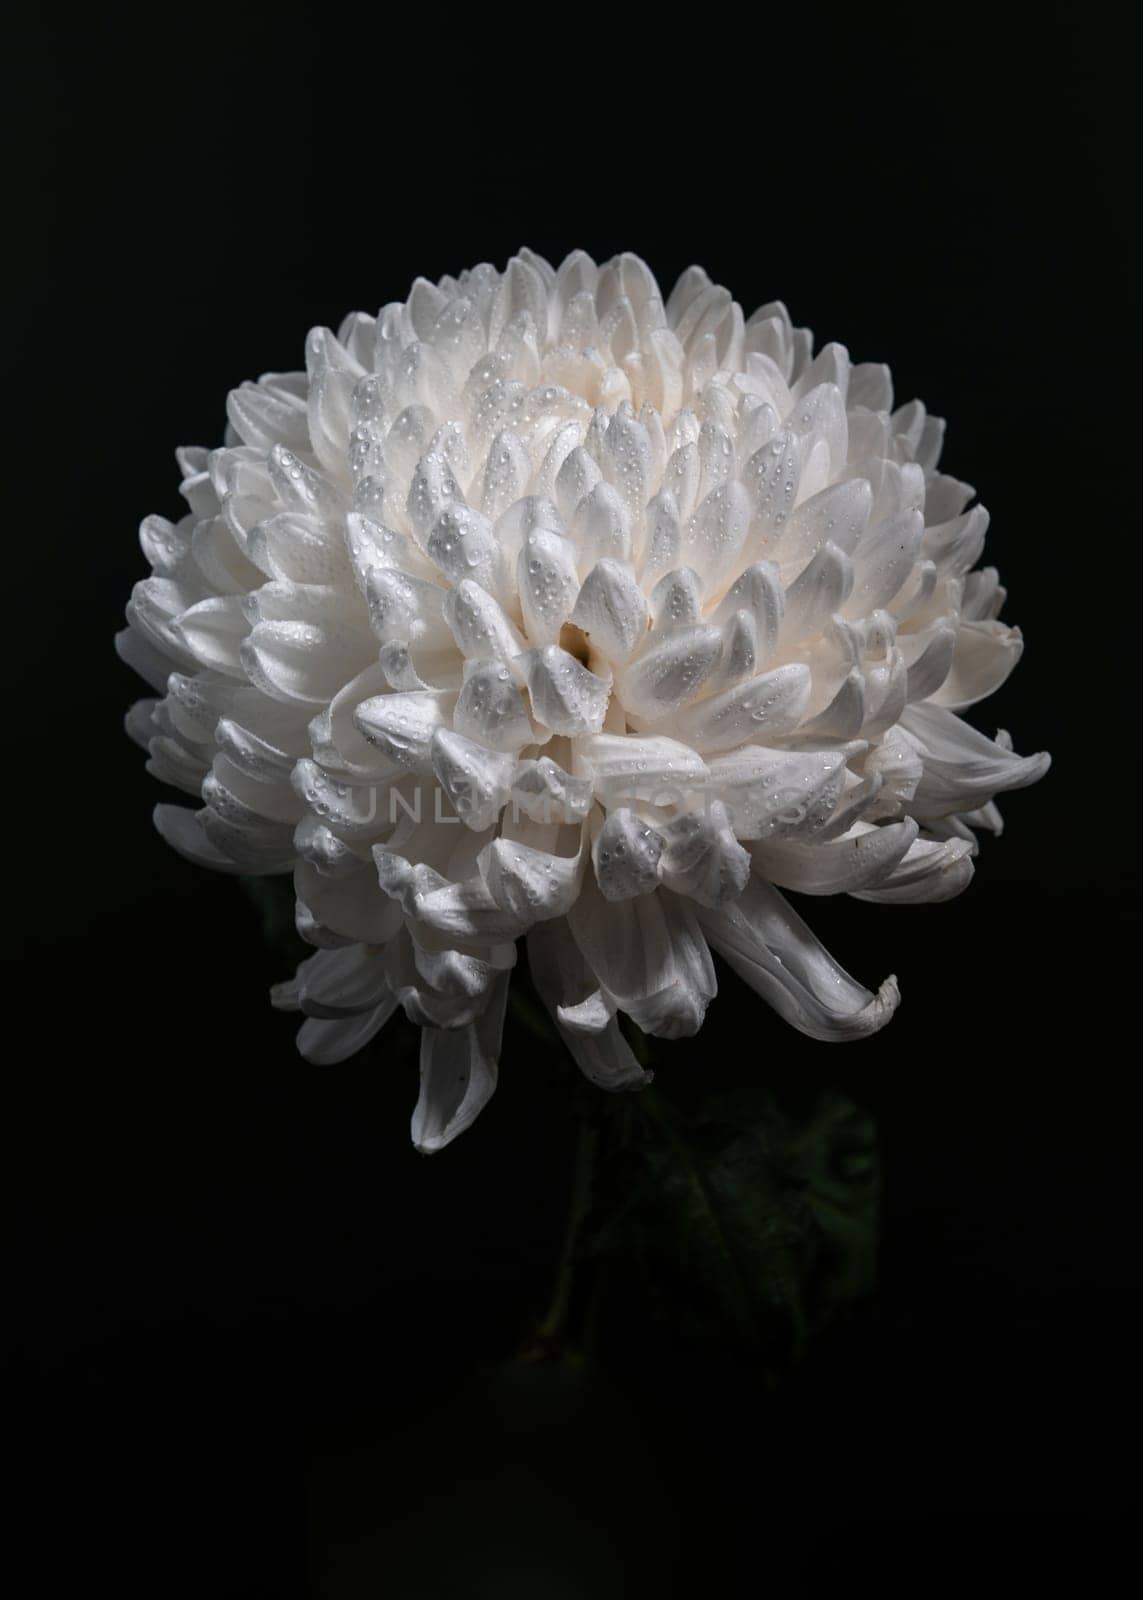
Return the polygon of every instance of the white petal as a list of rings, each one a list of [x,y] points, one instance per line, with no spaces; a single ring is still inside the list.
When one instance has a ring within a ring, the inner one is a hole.
[[[421,1049],[421,1093],[412,1118],[412,1141],[421,1153],[434,1153],[445,1146],[473,1122],[495,1090],[509,975],[505,974],[497,980],[486,1010],[476,1023],[459,1030],[423,1029]]]
[[[155,710],[161,702],[153,698],[147,698],[135,702],[130,708],[124,720],[125,730],[132,741],[146,751],[157,730],[154,715]]]
[[[843,791],[846,766],[846,750],[785,751],[750,746],[710,761],[709,793],[722,800],[732,813],[735,833],[740,840],[817,833],[829,820]]]
[[[862,616],[888,603],[900,589],[911,570],[920,548],[924,527],[921,512],[908,509],[885,522],[873,525],[859,543],[854,555],[855,581],[852,594],[843,609],[846,616]]]
[[[581,821],[587,816],[592,804],[592,780],[574,777],[553,760],[546,756],[519,762],[513,778],[511,799],[514,809],[543,824],[551,824]]]
[[[481,510],[486,517],[496,520],[521,497],[526,488],[531,471],[530,456],[524,440],[513,429],[503,429],[494,437],[488,451],[480,501]]]
[[[337,871],[322,870],[308,861],[299,861],[295,869],[294,882],[297,898],[306,908],[315,924],[337,935],[340,940],[383,946],[394,937],[401,925],[401,907],[387,896],[379,884],[374,862],[351,857]]]
[[[494,751],[439,725],[432,735],[430,754],[433,770],[462,821],[472,829],[482,831],[493,824],[509,797],[516,766],[515,758],[507,753]]]
[[[926,485],[925,518],[927,525],[935,525],[947,522],[961,513],[976,494],[973,486],[949,476],[937,473],[928,478]]]
[[[442,572],[455,584],[469,577],[491,593],[499,592],[501,585],[501,554],[492,523],[480,513],[460,504],[452,503],[444,509],[434,523],[427,544],[427,554]]]
[[[799,376],[791,391],[791,398],[796,401],[820,384],[829,383],[837,387],[843,399],[847,399],[851,370],[851,365],[848,352],[844,346],[838,343],[831,343],[824,346],[814,359]]]
[[[165,842],[186,858],[196,864],[231,873],[249,872],[249,867],[233,860],[211,841],[203,829],[200,813],[183,806],[161,803],[154,808],[153,817],[155,827]],[[287,858],[275,868],[266,870],[282,871],[288,863]]]
[[[788,589],[780,636],[783,649],[811,641],[821,633],[835,612],[842,608],[854,585],[854,572],[850,558],[833,543],[826,541]]]
[[[934,561],[942,574],[959,575],[974,567],[983,548],[990,518],[986,509],[978,505],[970,510],[945,522],[925,527],[921,552],[926,558]]]
[[[386,981],[411,1022],[421,1028],[461,1029],[477,1022],[487,1007],[495,983],[506,967],[454,949],[431,950],[403,933],[385,952]],[[422,935],[427,931],[413,923],[412,930]]]
[[[290,825],[272,821],[258,816],[221,790],[212,773],[203,782],[203,799],[209,801],[198,814],[199,825],[209,841],[228,858],[239,863],[243,869],[258,874],[281,872],[292,864],[292,829]]]
[[[295,451],[308,451],[310,443],[305,402],[277,392],[261,383],[245,383],[228,393],[226,405],[227,417],[244,444],[268,451],[280,443]]]
[[[665,844],[658,868],[663,882],[670,890],[715,908],[740,894],[748,881],[751,865],[750,856],[736,840],[726,807],[717,801],[710,801],[701,809],[691,811],[660,827]]]
[[[800,738],[824,742],[829,739],[849,739],[862,732],[866,711],[866,676],[860,669],[854,668],[845,677],[825,707],[801,726]]]
[[[731,571],[746,539],[752,516],[752,503],[747,491],[741,484],[731,481],[720,485],[708,494],[687,522],[681,541],[680,552],[682,562],[696,571],[703,581],[707,593],[716,593]]]
[[[860,823],[843,835],[824,842],[805,843],[795,839],[771,839],[753,844],[750,852],[759,875],[770,882],[801,893],[819,895],[849,893],[887,878],[916,839],[918,826],[911,818],[881,827]]]
[[[414,892],[410,913],[436,932],[461,943],[483,944],[514,939],[527,930],[536,917],[499,903],[482,877],[474,877],[467,880]]]
[[[365,944],[353,944],[337,950],[322,950],[301,963],[296,974],[298,1005],[305,1015],[329,1019],[355,1015],[374,1010],[386,995],[386,988],[382,952]]]
[[[964,580],[961,614],[964,621],[979,621],[996,620],[1006,598],[1006,591],[999,583],[999,575],[996,567],[989,567],[969,573]]]
[[[184,517],[177,526],[161,516],[151,515],[143,519],[139,529],[140,546],[155,575],[177,581],[185,573],[195,521],[193,516]]]
[[[650,1082],[651,1075],[641,1067],[620,1032],[612,1011],[602,999],[594,976],[571,935],[565,918],[540,924],[527,935],[529,969],[543,1001],[556,1018],[560,1032],[581,1070],[596,1086],[613,1091],[641,1088]],[[569,1026],[565,1017],[591,1016],[591,1026]]]
[[[577,758],[593,782],[596,791],[608,806],[626,800],[641,799],[664,805],[679,787],[689,789],[707,777],[707,766],[691,747],[668,737],[600,734],[578,740],[576,747]]]
[[[698,576],[692,569],[683,567],[666,573],[655,585],[650,598],[651,609],[654,617],[654,630],[660,635],[672,628],[696,624],[702,620],[702,587]]]
[[[878,1030],[890,1019],[900,999],[895,979],[889,977],[875,996],[837,965],[776,889],[754,876],[739,900],[719,911],[700,910],[697,917],[712,946],[785,1020],[809,1036],[829,1042],[863,1037]]]
[[[327,704],[343,685],[361,671],[371,653],[366,633],[348,624],[337,623],[321,625],[304,621],[272,621],[257,623],[239,649],[241,665],[251,682],[273,697],[310,705]]]
[[[380,663],[374,663],[338,691],[326,711],[320,713],[309,723],[309,734],[315,758],[333,779],[358,783],[371,783],[404,770],[383,756],[377,748],[365,739],[354,723],[353,716],[359,704],[387,690],[387,680]]]
[[[651,722],[664,717],[695,694],[717,664],[722,645],[721,631],[711,624],[674,628],[662,636],[653,636],[645,648],[621,671],[617,686],[620,700],[629,715]]]
[[[847,403],[851,408],[861,406],[874,411],[891,411],[893,406],[893,385],[889,367],[882,363],[862,363],[852,366],[847,393]]]
[[[431,750],[432,738],[436,729],[447,724],[455,702],[454,696],[436,690],[382,695],[361,702],[354,713],[354,724],[366,739],[377,746],[388,759],[409,770],[426,774],[433,771]]]
[[[1004,683],[1020,659],[1023,647],[1020,630],[992,620],[963,622],[956,637],[956,649],[950,671],[932,697],[935,704],[954,710],[964,709],[990,695]]]
[[[444,603],[444,615],[462,655],[469,658],[497,659],[508,662],[526,649],[524,641],[495,598],[476,582],[466,577],[448,593]]]
[[[752,563],[739,575],[715,611],[712,621],[724,623],[741,610],[748,610],[755,621],[757,661],[761,664],[768,660],[777,645],[785,607],[785,596],[778,566],[770,561]]]
[[[189,578],[197,570],[211,590],[224,594],[245,592],[260,582],[263,575],[259,567],[252,563],[238,546],[230,529],[222,517],[204,519],[196,525],[191,543],[192,565],[184,570]]]
[[[440,586],[393,567],[372,567],[367,576],[366,591],[371,629],[381,643],[430,641],[438,646],[448,639],[443,610],[446,593]]]
[[[833,484],[801,503],[788,521],[780,542],[781,557],[784,562],[808,561],[826,540],[848,553],[852,552],[864,533],[868,524],[873,502],[871,485],[865,478],[855,478]]]
[[[429,450],[419,461],[411,481],[406,504],[407,513],[416,535],[422,543],[427,543],[434,527],[443,513],[452,506],[464,506],[464,498],[451,466],[442,452]]]
[[[579,504],[602,480],[602,473],[594,458],[581,447],[577,447],[566,456],[557,475],[555,486],[557,504],[564,521],[570,523]]]
[[[786,418],[786,426],[802,436],[803,449],[810,449],[820,440],[828,449],[829,475],[838,473],[846,462],[848,450],[848,430],[845,401],[838,384],[831,382],[824,382],[816,385],[794,404]]]
[[[809,697],[811,682],[810,669],[800,663],[790,663],[730,688],[681,711],[672,719],[672,729],[682,741],[705,756],[727,751],[751,739],[781,735],[797,726]]]
[[[916,633],[901,635],[901,648],[908,675],[907,684],[907,697],[909,701],[923,701],[936,693],[944,682],[952,665],[956,649],[958,632],[955,622],[952,618],[940,618],[928,628]]]
[[[953,898],[967,887],[973,874],[974,843],[960,839],[942,841],[923,839],[915,842],[895,869],[873,887],[856,891],[856,898],[887,904],[935,903]]]
[[[319,472],[308,466],[292,451],[281,445],[275,445],[268,458],[269,475],[279,500],[286,509],[324,516],[339,517],[345,509],[345,501],[338,489]]]
[[[864,760],[865,778],[880,780],[878,790],[865,814],[870,819],[899,816],[903,807],[913,800],[923,772],[923,766],[915,741],[900,728],[895,726],[887,730]]]
[[[538,645],[555,643],[574,606],[580,585],[576,561],[576,551],[571,541],[549,530],[537,529],[528,535],[520,552],[517,563],[517,579],[525,628],[531,643]]]
[[[676,568],[680,560],[681,532],[679,505],[674,493],[668,489],[662,489],[648,504],[645,517],[646,539],[642,554],[642,579],[645,587],[656,582],[660,575]]]
[[[650,440],[646,429],[635,417],[629,406],[620,406],[612,417],[605,434],[602,464],[605,475],[618,492],[631,517],[639,516],[646,502],[650,467]]]
[[[332,1065],[347,1059],[367,1045],[388,1020],[398,1006],[395,998],[389,997],[372,1011],[348,1018],[336,1020],[307,1019],[299,1031],[297,1042],[298,1052],[308,1061],[317,1065]]]
[[[517,839],[499,838],[490,842],[481,852],[480,863],[482,876],[494,900],[522,926],[564,915],[578,895],[584,872],[586,859],[580,826],[575,826],[562,835],[566,853],[535,848]]]
[[[364,512],[349,512],[344,530],[344,540],[355,583],[361,594],[367,595],[370,574],[381,569],[392,571],[399,570],[426,580],[434,571],[434,567],[408,539]],[[266,563],[280,562],[280,555],[267,549]],[[270,523],[260,523],[251,536],[251,546],[255,546],[256,535]],[[313,582],[329,582],[329,578],[315,578]],[[291,551],[291,565],[298,560]]]
[[[605,559],[598,562],[584,580],[570,618],[588,637],[592,646],[611,662],[618,663],[626,660],[646,634],[648,621],[647,603],[629,565]]]
[[[499,660],[477,660],[466,663],[464,682],[456,701],[452,724],[456,731],[491,749],[515,753],[536,738],[521,695],[510,669]]]
[[[597,883],[605,898],[611,902],[651,893],[658,886],[658,868],[664,842],[659,832],[630,809],[623,807],[609,813],[593,844],[593,859]]]
[[[130,626],[116,633],[114,637],[116,652],[122,661],[145,680],[147,684],[159,693],[166,692],[168,678],[177,665],[176,661],[162,652],[134,626]]]
[[[795,508],[803,465],[803,444],[795,433],[785,431],[775,435],[749,458],[743,472],[743,480],[755,504],[755,529],[764,541],[781,531]]]
[[[599,559],[607,558],[623,562],[631,558],[631,517],[622,497],[611,485],[601,481],[578,505],[572,524],[572,531],[578,551],[578,570],[586,573]]]
[[[684,902],[664,891],[616,902],[606,901],[590,875],[567,919],[573,936],[605,993],[644,1029],[664,1037],[678,1037],[696,1032],[716,987],[705,944]]]
[[[240,660],[240,646],[249,631],[249,625],[243,612],[241,598],[235,594],[209,598],[198,602],[182,613],[173,627],[176,639],[200,666],[233,678],[245,679],[246,673]]]
[[[1030,785],[1043,776],[1051,762],[1046,752],[1020,759],[999,743],[990,740],[949,711],[927,703],[910,706],[902,718],[902,727],[916,743],[923,762],[923,776],[917,788],[915,802],[918,816],[941,815],[974,809],[1001,792]]]
[[[611,690],[610,682],[590,671],[568,652],[554,645],[531,651],[521,658],[527,678],[534,717],[554,732],[566,735],[597,732],[603,725]]]
[[[215,738],[219,748],[237,768],[253,779],[264,783],[289,782],[297,758],[293,751],[280,748],[268,739],[242,725],[233,718],[221,718],[215,727]]]

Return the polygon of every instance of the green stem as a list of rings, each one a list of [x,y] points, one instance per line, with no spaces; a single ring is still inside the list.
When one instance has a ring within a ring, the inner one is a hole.
[[[590,1209],[595,1160],[599,1139],[598,1129],[582,1117],[579,1121],[568,1210],[551,1302],[538,1330],[538,1338],[545,1343],[554,1342],[562,1334],[568,1313],[574,1277],[579,1231]]]

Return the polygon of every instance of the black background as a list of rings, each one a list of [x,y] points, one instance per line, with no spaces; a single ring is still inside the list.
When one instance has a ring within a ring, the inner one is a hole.
[[[193,11],[147,27],[126,15],[28,33],[14,50],[14,86],[32,88],[8,156],[23,212],[14,249],[30,280],[9,305],[10,392],[27,427],[7,463],[19,506],[6,534],[8,1075],[17,1195],[12,1267],[17,1389],[33,1422],[13,1460],[45,1522],[33,1547],[45,1595],[65,1552],[166,1595],[195,1570],[197,1595],[598,1595],[684,1592],[731,1569],[750,1593],[785,1555],[812,1565],[824,1547],[876,1564],[906,1524],[927,1526],[937,1551],[955,1519],[1033,1519],[1052,1530],[1124,1512],[1134,1492],[1138,1114],[1132,856],[1137,720],[1129,338],[1126,127],[1112,12],[1048,6],[1026,16],[884,7],[844,33],[830,12],[662,15],[625,41],[605,14],[487,15],[470,35],[439,9],[411,17]],[[133,531],[145,512],[178,515],[173,446],[220,439],[226,390],[249,375],[298,365],[305,330],[403,295],[412,279],[506,258],[524,242],[548,256],[638,250],[666,284],[695,259],[750,307],[780,295],[817,336],[892,365],[898,393],[950,418],[945,468],[975,484],[994,517],[988,542],[1028,645],[1015,677],[975,718],[1056,759],[1045,783],[1005,802],[1006,836],[985,844],[971,891],[952,905],[908,910],[816,903],[813,926],[865,982],[898,973],[905,1002],[887,1033],[837,1053],[794,1037],[729,979],[699,1039],[661,1049],[660,1076],[723,1073],[732,1058],[839,1084],[877,1116],[886,1181],[880,1289],[768,1396],[728,1361],[693,1359],[638,1332],[616,1370],[583,1397],[541,1392],[515,1406],[490,1377],[545,1299],[565,1201],[572,1135],[523,1039],[508,1044],[499,1094],[471,1133],[431,1162],[407,1143],[416,1064],[401,1045],[319,1072],[293,1054],[293,1024],[264,1003],[277,970],[239,888],[185,865],[150,830],[157,789],[120,727],[138,685],[110,649],[131,583],[144,572]]]

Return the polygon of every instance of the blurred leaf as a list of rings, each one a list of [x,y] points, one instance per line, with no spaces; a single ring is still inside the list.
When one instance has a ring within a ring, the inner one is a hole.
[[[871,1289],[875,1264],[878,1187],[875,1139],[872,1120],[837,1092],[820,1092],[795,1105],[780,1105],[772,1091],[751,1084],[684,1111],[657,1086],[631,1098],[625,1138],[599,1166],[589,1249],[627,1279],[634,1270],[654,1315],[691,1338],[711,1338],[765,1353],[778,1364],[799,1352],[805,1337],[842,1306]]]
[[[292,976],[298,962],[314,952],[298,935],[295,924],[295,896],[292,873],[269,876],[238,877],[238,884],[258,915],[264,942],[277,961],[283,964],[282,978]]]

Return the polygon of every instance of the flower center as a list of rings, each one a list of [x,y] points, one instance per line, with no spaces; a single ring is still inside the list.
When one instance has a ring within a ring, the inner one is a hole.
[[[558,642],[561,648],[584,665],[590,668],[592,651],[588,637],[579,627],[571,623],[565,623],[561,629]]]

